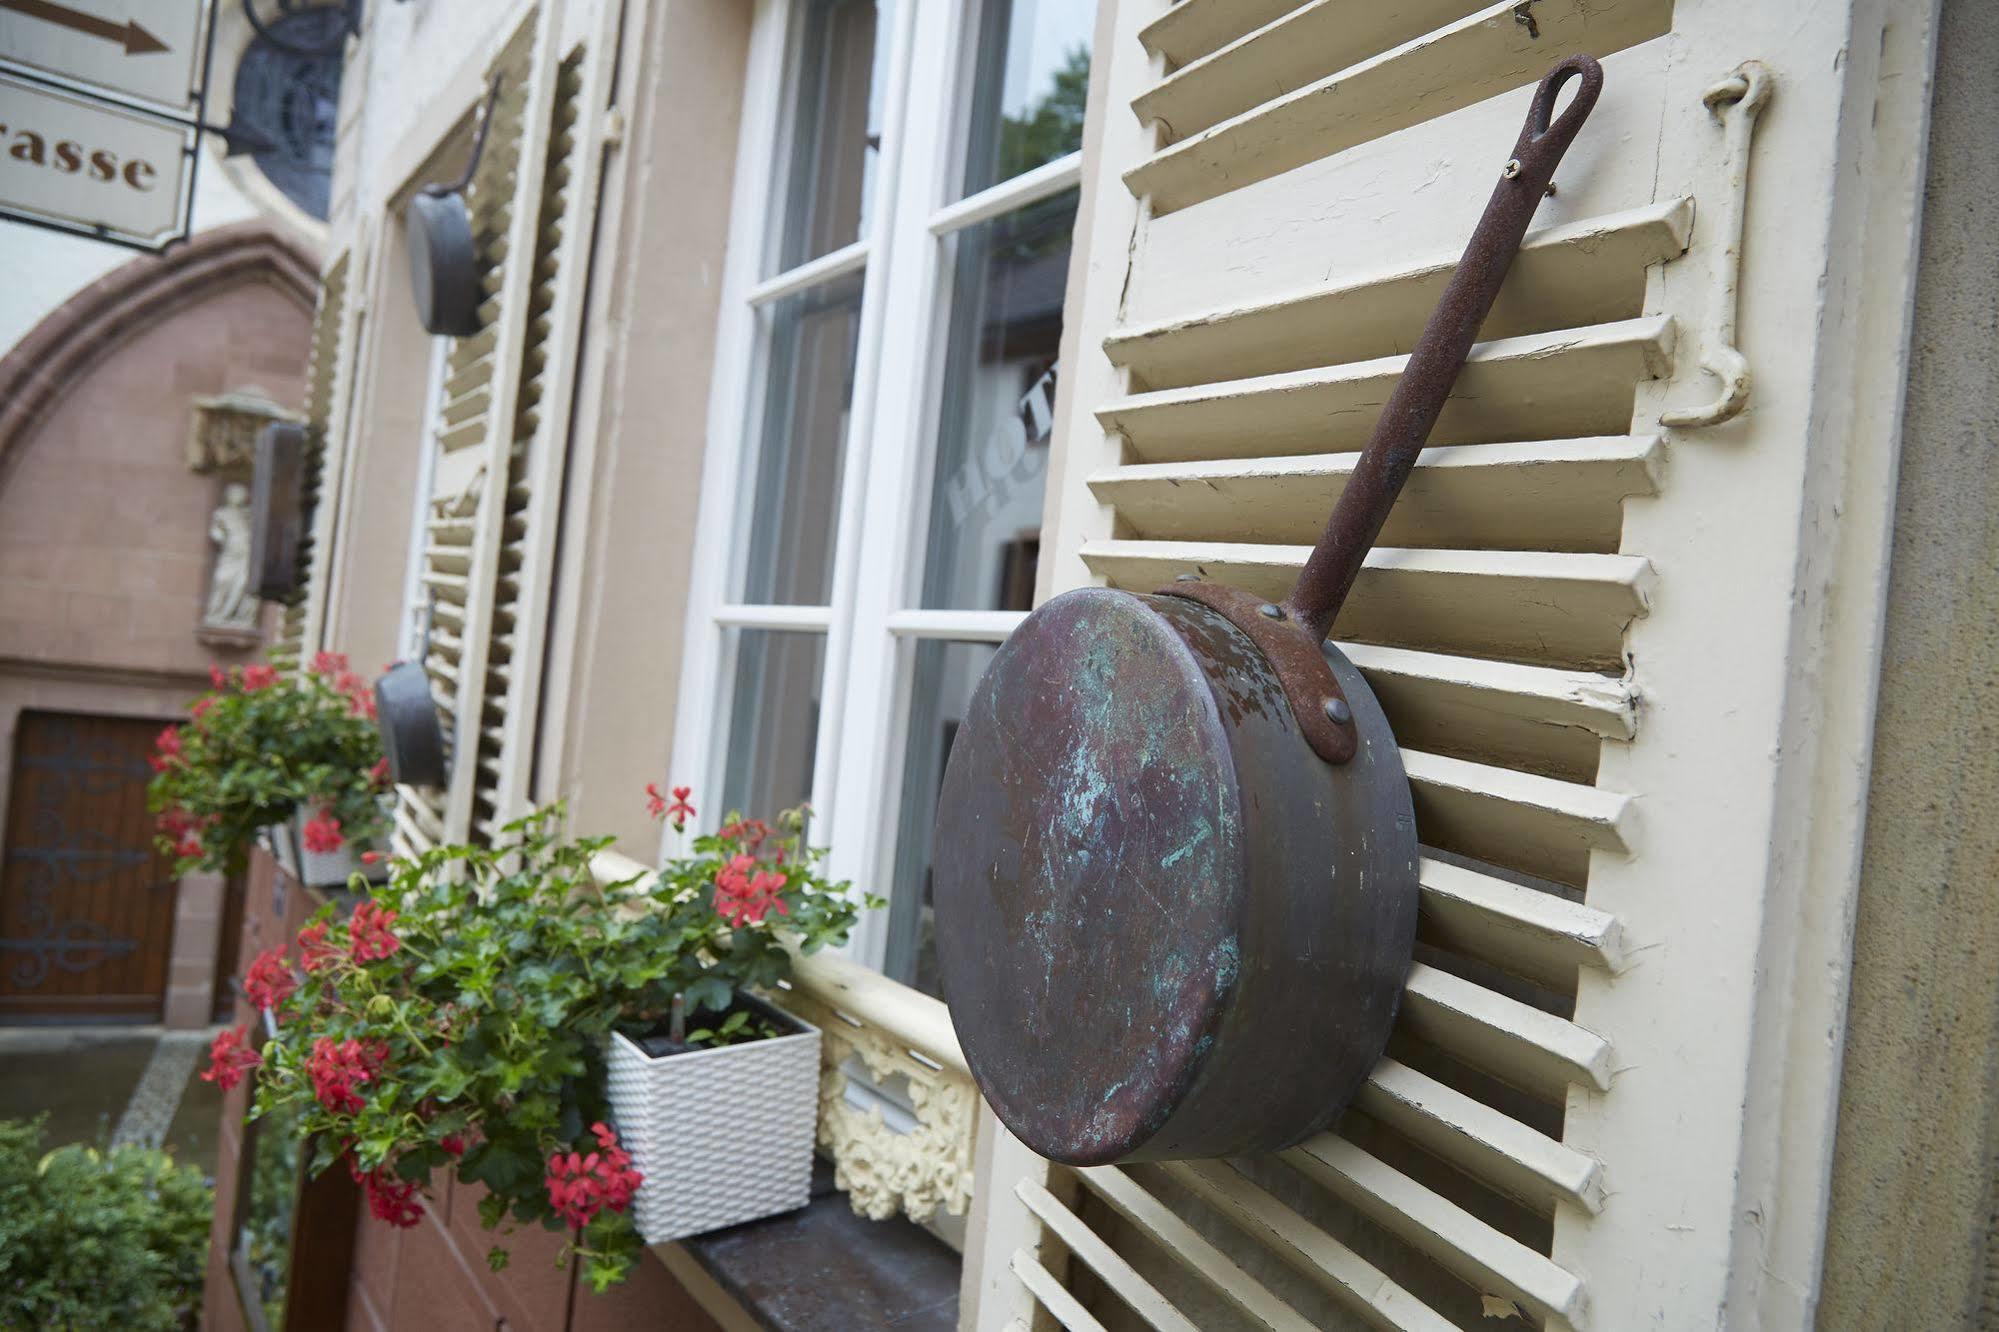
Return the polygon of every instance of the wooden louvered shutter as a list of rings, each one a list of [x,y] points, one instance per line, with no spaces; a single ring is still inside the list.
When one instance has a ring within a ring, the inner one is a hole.
[[[349,363],[356,342],[349,296],[352,253],[342,253],[323,273],[312,331],[305,403],[306,449],[297,588],[283,607],[273,658],[294,666],[310,651],[317,650],[327,602],[340,447],[345,415],[342,405],[352,373]]]
[[[1428,1],[1382,6],[1347,0],[1106,0],[1091,107],[1103,131],[1085,170],[1079,273],[1044,551],[1044,595],[1095,582],[1145,593],[1189,569],[1275,597],[1288,590],[1488,195],[1541,73],[1574,50],[1604,59],[1608,89],[1546,201],[1465,373],[1333,632],[1371,682],[1403,747],[1423,844],[1420,939],[1393,1042],[1352,1109],[1329,1132],[1270,1159],[1067,1170],[1035,1158],[990,1120],[966,1290],[978,1329],[1400,1327],[1714,1325],[1744,1202],[1734,1196],[1749,1088],[1743,1056],[1758,999],[1770,832],[1765,823],[1781,710],[1715,686],[1715,653],[1781,674],[1792,650],[1778,632],[1800,581],[1795,497],[1807,487],[1811,357],[1777,347],[1778,387],[1757,370],[1758,412],[1708,436],[1662,429],[1664,402],[1711,397],[1697,347],[1719,250],[1694,224],[1731,185],[1703,90],[1748,56],[1788,63],[1822,81],[1785,111],[1790,134],[1841,121],[1836,64],[1889,44],[1846,34],[1844,14],[1786,31],[1785,5],[1704,6],[1689,0]],[[1828,223],[1814,210],[1766,254],[1766,320],[1790,319],[1796,348],[1824,294]],[[1803,206],[1830,211],[1835,161],[1821,140],[1792,143]],[[1657,696],[1688,720],[1649,747],[1643,702]],[[1678,616],[1654,630],[1646,617],[1676,596]],[[1691,606],[1713,606],[1722,644]]]
[[[484,271],[480,330],[450,347],[438,428],[439,457],[428,518],[423,580],[436,608],[427,665],[451,737],[453,765],[447,790],[404,789],[397,819],[398,845],[408,851],[468,836],[484,842],[525,808],[566,441],[567,416],[587,265],[570,260],[575,243],[587,242],[602,152],[600,117],[583,116],[608,73],[579,46],[558,62],[546,15],[533,36],[525,29],[497,66],[507,78],[469,195]]]

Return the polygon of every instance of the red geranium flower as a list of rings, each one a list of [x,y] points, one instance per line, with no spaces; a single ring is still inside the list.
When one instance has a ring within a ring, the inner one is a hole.
[[[154,771],[158,772],[181,761],[182,757],[182,743],[178,727],[170,726],[162,730],[156,738],[156,752],[148,761]]]
[[[316,853],[330,853],[338,851],[344,843],[340,822],[334,817],[330,808],[326,808],[304,825],[303,832],[305,850]]]
[[[401,943],[391,929],[397,918],[397,913],[372,901],[365,901],[355,908],[350,924],[350,954],[357,963],[387,958],[400,949]]]
[[[267,664],[257,663],[244,668],[242,676],[242,687],[247,692],[255,692],[276,685],[281,677],[276,668]]]
[[[390,777],[389,761],[385,756],[374,764],[370,770],[370,779],[373,784],[380,786],[388,786]]]
[[[297,988],[298,981],[283,960],[283,946],[273,946],[260,953],[245,973],[243,985],[245,996],[258,1009],[276,1010]]]
[[[463,1156],[469,1145],[465,1135],[455,1133],[446,1135],[439,1139],[439,1147],[455,1159]]]
[[[228,678],[223,669],[217,664],[212,663],[208,670],[213,687],[218,690],[228,687]]]
[[[324,920],[303,927],[296,938],[301,954],[301,964],[307,973],[314,973],[334,963],[340,955],[339,949],[326,941],[330,926]]]
[[[336,675],[348,671],[348,660],[347,655],[328,651],[320,651],[315,655],[309,668],[312,673],[322,675]]]
[[[550,1157],[545,1185],[552,1206],[572,1227],[581,1229],[605,1207],[621,1212],[627,1208],[645,1177],[631,1167],[630,1156],[620,1147],[614,1131],[600,1121],[590,1126],[599,1148],[586,1156],[579,1153],[556,1153]]]
[[[202,1079],[214,1083],[224,1092],[231,1091],[243,1081],[248,1071],[262,1064],[261,1054],[247,1046],[248,1029],[246,1025],[219,1033],[211,1044],[210,1054],[211,1066],[200,1075]]]
[[[784,873],[759,869],[759,862],[749,854],[738,854],[718,873],[714,901],[716,911],[735,928],[747,923],[760,924],[771,911],[788,916],[788,908],[779,895],[787,881]]]
[[[386,1043],[377,1040],[364,1043],[353,1038],[337,1043],[327,1036],[316,1040],[306,1063],[307,1073],[313,1084],[315,1097],[329,1112],[357,1114],[364,1106],[357,1088],[376,1079],[387,1057]]]
[[[418,1182],[397,1179],[387,1164],[362,1173],[350,1160],[350,1173],[364,1188],[372,1216],[399,1228],[412,1228],[419,1223],[423,1215],[423,1207],[417,1199],[419,1188]]]

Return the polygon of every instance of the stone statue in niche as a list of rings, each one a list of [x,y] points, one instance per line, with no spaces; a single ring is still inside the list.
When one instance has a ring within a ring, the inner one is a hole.
[[[251,514],[248,487],[232,480],[223,487],[222,500],[211,516],[209,536],[216,549],[207,601],[201,624],[202,630],[255,636],[260,602],[251,595],[249,585],[251,534]]]

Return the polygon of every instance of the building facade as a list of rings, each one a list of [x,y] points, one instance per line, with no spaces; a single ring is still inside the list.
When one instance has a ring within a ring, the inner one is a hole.
[[[819,1142],[854,1210],[954,1255],[958,1327],[1633,1327],[1974,1326],[1995,1316],[1992,834],[1993,762],[1964,716],[1991,685],[1991,478],[1967,460],[1991,415],[1992,165],[1977,136],[1995,108],[1990,14],[1976,4],[1529,0],[1529,4],[1051,0],[421,0],[375,6],[346,53],[319,299],[302,394],[319,476],[307,588],[276,631],[288,650],[423,660],[454,745],[449,785],[397,793],[399,848],[479,838],[552,799],[638,862],[661,851],[639,794],[647,782],[692,784],[704,818],[810,800],[835,872],[887,897],[840,957],[808,961],[790,998],[828,1033]],[[1088,583],[1146,591],[1189,569],[1272,596],[1290,583],[1512,145],[1540,74],[1577,51],[1602,60],[1606,92],[1558,175],[1455,394],[1334,631],[1385,706],[1410,779],[1423,849],[1419,938],[1390,1051],[1334,1129],[1271,1158],[1066,1169],[1027,1152],[981,1105],[936,986],[929,836],[943,763],[973,682],[1031,605]],[[344,1282],[347,1326],[795,1326],[683,1245],[612,1300],[481,1269],[466,1201],[448,1191],[407,1235],[361,1223]],[[473,332],[430,336],[411,296],[410,201],[460,181],[479,258]],[[208,1316],[236,1325],[222,1220]],[[844,1266],[813,1271],[831,1304]]]

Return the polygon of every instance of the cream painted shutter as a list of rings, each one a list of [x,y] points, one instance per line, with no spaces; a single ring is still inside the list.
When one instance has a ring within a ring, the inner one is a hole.
[[[493,245],[481,331],[451,347],[438,438],[440,461],[432,499],[424,577],[438,604],[427,665],[444,714],[452,719],[454,761],[449,791],[405,789],[396,831],[403,847],[418,850],[444,836],[491,842],[502,824],[527,809],[569,425],[589,267],[576,247],[590,240],[603,161],[605,116],[586,112],[606,103],[612,66],[578,43],[559,62],[545,57],[555,41],[546,33],[538,39],[535,74],[526,88],[525,33],[512,54],[511,92],[502,95],[472,194],[476,235]]]
[[[1539,75],[1570,51],[1604,59],[1605,95],[1562,169],[1439,425],[1334,631],[1381,698],[1405,755],[1423,846],[1419,948],[1390,1052],[1334,1130],[1273,1158],[1064,1170],[1030,1155],[987,1115],[965,1291],[974,1328],[1711,1327],[1736,1284],[1766,1279],[1744,1259],[1746,1156],[1762,1142],[1751,1066],[1765,974],[1781,692],[1746,682],[1788,670],[1787,612],[1803,598],[1800,546],[1833,530],[1796,520],[1811,482],[1813,342],[1839,321],[1822,315],[1840,144],[1873,142],[1832,71],[1894,48],[1834,13],[1801,23],[1788,6],[1661,1],[1104,0],[1092,110],[1103,131],[1085,166],[1080,303],[1072,299],[1043,594],[1095,582],[1145,592],[1190,569],[1276,598],[1299,569],[1506,158]],[[1664,431],[1661,410],[1713,396],[1698,359],[1718,251],[1694,225],[1732,189],[1705,88],[1752,56],[1779,67],[1790,156],[1756,143],[1756,199],[1792,234],[1756,254],[1744,291],[1763,319],[1753,412],[1713,433]],[[1809,1238],[1790,1275],[1768,1281],[1794,1294],[1809,1287]]]
[[[311,337],[305,405],[308,456],[305,462],[299,587],[282,611],[273,658],[295,666],[309,649],[317,651],[325,614],[332,553],[331,540],[337,509],[337,485],[345,413],[342,406],[352,374],[353,349],[357,344],[354,305],[349,299],[352,252],[337,256],[322,277]]]

